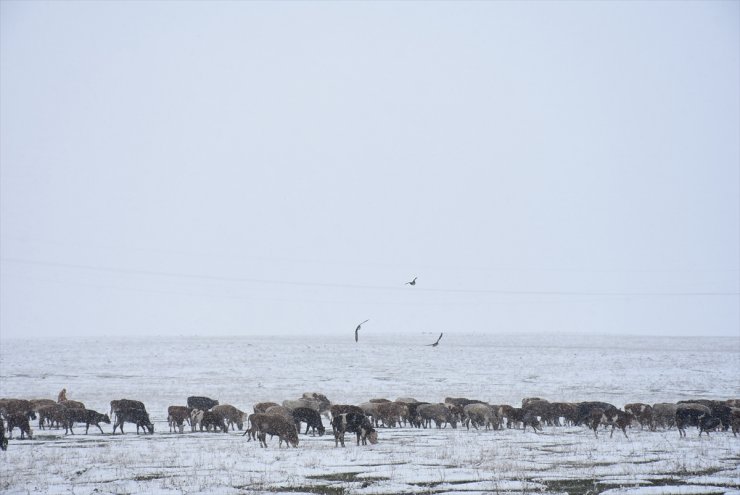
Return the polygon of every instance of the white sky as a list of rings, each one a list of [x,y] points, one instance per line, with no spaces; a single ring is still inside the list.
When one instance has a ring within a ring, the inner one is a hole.
[[[0,336],[152,334],[344,333],[351,340],[356,324],[368,318],[361,335],[432,332],[696,334],[740,335],[740,2],[269,2],[0,2]],[[402,285],[418,275],[416,287]]]

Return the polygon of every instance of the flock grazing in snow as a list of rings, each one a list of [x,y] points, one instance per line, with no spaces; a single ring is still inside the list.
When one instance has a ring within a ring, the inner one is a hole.
[[[584,426],[591,429],[598,438],[599,429],[611,427],[610,438],[617,428],[627,437],[627,429],[633,426],[649,430],[677,428],[680,436],[686,436],[687,427],[697,427],[700,436],[711,431],[732,431],[735,437],[740,429],[740,399],[720,400],[697,400],[655,404],[631,403],[620,409],[606,402],[553,402],[538,398],[524,398],[521,407],[497,405],[474,399],[448,397],[441,403],[427,403],[411,398],[375,399],[359,404],[334,404],[322,393],[310,392],[295,400],[285,400],[281,403],[263,402],[254,405],[252,415],[207,397],[193,396],[187,398],[187,405],[171,405],[167,412],[169,431],[183,433],[187,424],[191,432],[202,431],[225,432],[246,429],[242,435],[259,442],[260,446],[267,447],[266,435],[279,436],[279,445],[297,447],[303,423],[306,435],[326,434],[322,417],[330,422],[336,445],[345,446],[345,433],[355,433],[357,445],[378,442],[378,428],[444,428],[448,426],[490,430],[518,428],[542,431],[543,427]],[[113,435],[118,430],[124,435],[124,423],[135,423],[137,432],[154,434],[154,427],[144,404],[138,400],[123,399],[110,401],[110,411],[106,414],[86,409],[83,403],[67,399],[63,390],[56,401],[49,399],[0,399],[0,448],[6,449],[15,428],[20,429],[20,438],[33,438],[29,420],[38,420],[38,428],[65,428],[65,434],[74,434],[74,424],[84,424],[86,435],[91,425],[103,432],[100,423],[113,424]]]

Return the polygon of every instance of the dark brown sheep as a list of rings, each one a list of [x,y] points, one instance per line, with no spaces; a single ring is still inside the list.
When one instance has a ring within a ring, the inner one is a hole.
[[[300,431],[300,425],[303,421],[307,425],[305,434],[308,434],[309,429],[313,429],[313,434],[314,436],[317,429],[320,436],[325,434],[325,429],[322,422],[320,413],[311,408],[301,407],[302,408],[297,408],[292,411],[294,422],[298,431]]]
[[[210,410],[220,416],[221,416],[226,424],[233,430],[237,427],[240,432],[243,428],[244,421],[246,418],[246,414],[242,411],[232,405],[224,404],[215,406]]]
[[[143,403],[137,400],[123,399],[118,400],[114,400],[110,402],[111,407],[110,412],[110,417],[114,422],[117,421],[117,411],[121,409],[137,409],[141,410],[146,411],[145,407]]]
[[[59,427],[64,425],[66,409],[61,403],[54,403],[49,405],[40,407],[38,410],[38,414],[39,428],[43,429],[47,426],[50,428],[54,426]]]
[[[168,424],[171,432],[178,430],[183,434],[184,424],[185,422],[190,423],[191,409],[185,406],[168,406]]]
[[[70,432],[74,434],[73,428],[74,422],[85,423],[86,427],[85,434],[88,434],[90,424],[98,427],[101,433],[104,433],[100,425],[101,422],[108,424],[112,422],[107,414],[102,414],[92,410],[76,408],[65,408],[64,415],[65,434]]]
[[[119,408],[116,412],[116,417],[113,429],[113,434],[115,434],[116,429],[120,427],[121,434],[124,434],[123,425],[126,422],[135,423],[137,427],[137,436],[139,433],[139,428],[143,429],[145,433],[147,429],[151,435],[154,433],[154,427],[149,418],[149,416],[145,409],[133,408]]]
[[[250,428],[248,432],[256,433],[262,447],[267,447],[266,438],[267,434],[279,436],[279,447],[282,447],[283,440],[289,446],[298,447],[299,441],[297,431],[294,423],[279,415],[273,415],[256,413],[249,416]]]
[[[417,412],[421,418],[422,424],[425,428],[430,427],[433,421],[435,423],[437,428],[441,428],[444,424],[445,428],[448,423],[455,429],[457,426],[457,422],[454,414],[450,409],[451,404],[443,404],[423,404],[417,408]]]
[[[223,418],[218,414],[210,410],[208,411],[203,411],[203,415],[200,424],[200,431],[203,431],[204,427],[207,431],[211,431],[212,427],[215,433],[219,427],[224,433],[228,433],[228,427],[225,423]]]
[[[13,413],[6,416],[9,438],[12,438],[13,429],[17,427],[21,432],[21,439],[24,439],[26,434],[30,440],[32,437],[32,433],[29,422],[29,419],[27,415],[22,413]]]

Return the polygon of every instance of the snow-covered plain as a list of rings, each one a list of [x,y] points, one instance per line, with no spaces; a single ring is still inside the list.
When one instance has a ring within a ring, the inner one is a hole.
[[[65,436],[63,431],[34,429],[34,440],[11,440],[7,452],[0,453],[0,493],[297,493],[366,494],[437,493],[452,494],[513,493],[638,495],[740,493],[740,438],[726,432],[700,437],[693,428],[683,440],[675,430],[651,432],[633,426],[627,439],[620,433],[595,435],[584,427],[548,427],[540,434],[518,430],[480,431],[457,429],[380,429],[378,445],[335,448],[331,432],[321,438],[301,435],[298,449],[279,449],[275,438],[266,450],[240,436],[242,432],[169,434],[165,418],[168,405],[184,405],[189,395],[206,395],[250,412],[254,403],[295,398],[308,391],[324,392],[334,403],[359,403],[375,397],[412,397],[434,403],[452,395],[520,406],[521,398],[534,396],[560,401],[604,400],[620,407],[629,402],[671,402],[693,398],[740,398],[740,338],[699,338],[446,335],[438,348],[426,347],[437,335],[375,335],[365,328],[357,345],[350,331],[344,338],[327,336],[199,338],[4,340],[0,342],[0,397],[53,398],[65,386],[68,398],[83,401],[88,408],[108,413],[111,399],[128,398],[144,401],[155,425],[155,435],[136,435],[134,425],[126,424],[126,435],[110,435],[111,425],[104,425],[105,435],[77,427],[75,436]]]

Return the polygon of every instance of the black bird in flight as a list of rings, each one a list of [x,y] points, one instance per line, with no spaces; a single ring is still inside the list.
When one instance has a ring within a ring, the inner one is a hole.
[[[359,324],[358,324],[355,330],[355,341],[358,342],[358,333],[361,328],[361,326],[369,320],[366,320]]]
[[[443,333],[440,333],[440,335],[435,343],[431,344],[427,344],[427,346],[431,346],[434,347],[438,346],[439,343],[443,335]]]
[[[409,285],[413,286],[416,285],[416,281],[418,277],[415,276],[411,281],[405,283],[404,285]]]

